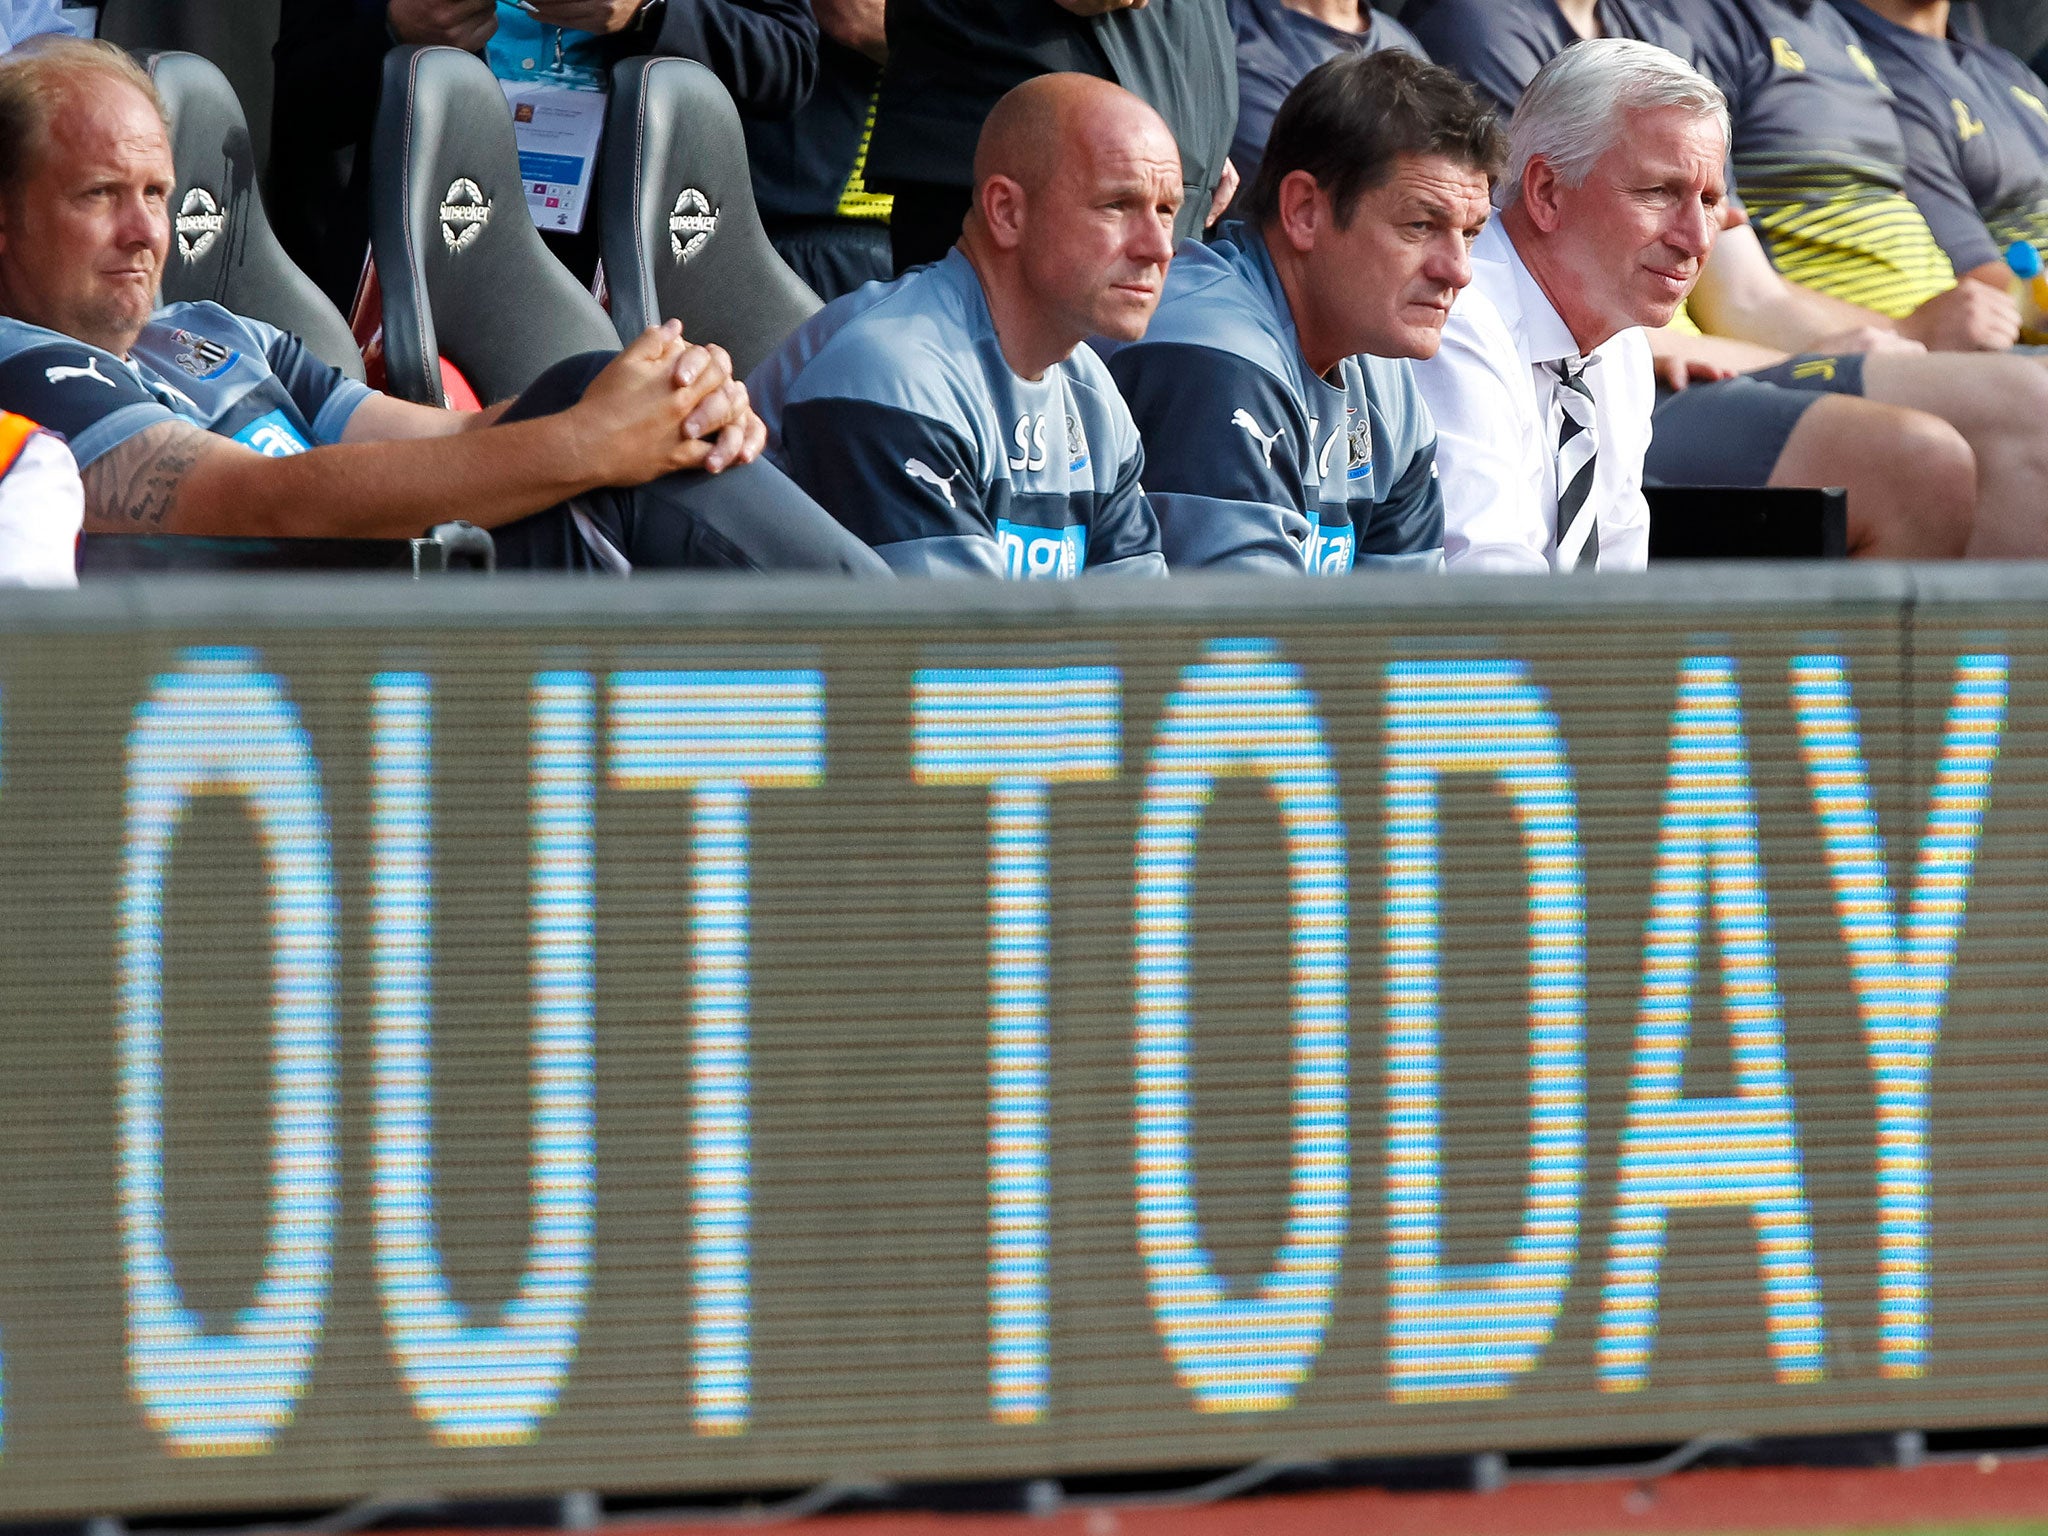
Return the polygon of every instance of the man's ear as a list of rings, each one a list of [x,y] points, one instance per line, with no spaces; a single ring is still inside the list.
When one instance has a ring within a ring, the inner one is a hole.
[[[1312,250],[1332,215],[1329,200],[1312,174],[1305,170],[1297,169],[1286,174],[1278,189],[1275,218],[1282,235],[1291,249],[1303,255]]]
[[[979,212],[993,244],[1000,250],[1013,250],[1022,244],[1027,213],[1027,195],[1023,186],[1011,177],[991,174],[978,191]]]
[[[1553,233],[1562,225],[1563,215],[1560,199],[1565,188],[1556,171],[1543,156],[1534,156],[1525,165],[1521,183],[1521,201],[1530,222],[1543,233]]]

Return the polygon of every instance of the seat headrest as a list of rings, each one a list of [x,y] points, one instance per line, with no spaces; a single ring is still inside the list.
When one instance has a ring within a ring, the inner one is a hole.
[[[581,352],[618,347],[604,310],[544,246],[527,210],[510,112],[499,84],[482,60],[452,47],[394,48],[385,58],[383,86],[371,151],[371,237],[382,289],[385,352],[391,391],[411,399],[442,404],[438,356],[448,356],[487,403],[514,396],[551,364]]]
[[[162,280],[165,302],[212,300],[239,314],[258,319],[298,335],[317,357],[361,380],[363,364],[345,320],[316,285],[292,261],[274,235],[261,202],[251,138],[239,100],[220,69],[195,53],[167,52],[151,55],[146,65],[169,114],[177,181],[171,200],[173,234]]]
[[[623,340],[667,318],[681,319],[687,339],[722,345],[732,354],[736,375],[744,377],[821,305],[819,299],[778,256],[762,227],[753,193],[743,130],[731,98],[713,71],[691,60],[642,57],[616,65],[600,164],[601,243],[616,329]]]

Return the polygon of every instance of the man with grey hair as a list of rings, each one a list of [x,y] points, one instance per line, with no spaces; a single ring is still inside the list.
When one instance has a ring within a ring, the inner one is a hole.
[[[1669,322],[1694,284],[1721,225],[1729,116],[1720,90],[1672,53],[1633,40],[1603,39],[1569,48],[1537,73],[1510,124],[1508,167],[1494,194],[1502,212],[1473,245],[1473,281],[1452,309],[1437,356],[1416,366],[1417,378],[1437,423],[1448,567],[1508,571],[1641,568],[1647,560],[1648,512],[1640,486],[1654,400],[1649,347],[1641,328]]]

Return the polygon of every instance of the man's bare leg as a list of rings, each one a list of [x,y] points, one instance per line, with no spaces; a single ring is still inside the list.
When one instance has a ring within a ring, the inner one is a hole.
[[[2028,357],[1980,354],[1868,354],[1864,364],[1864,398],[1909,407],[1940,417],[1961,433],[1975,455],[1978,489],[1975,528],[1966,553],[1975,558],[2037,558],[2048,556],[2048,371]]]
[[[1933,559],[1961,557],[1970,539],[1977,492],[1977,467],[1970,446],[1954,427],[1930,414],[1843,394],[1823,394],[1800,416],[1768,479],[1771,486],[1838,485],[1848,491],[1849,549],[1853,557],[1889,559]]]

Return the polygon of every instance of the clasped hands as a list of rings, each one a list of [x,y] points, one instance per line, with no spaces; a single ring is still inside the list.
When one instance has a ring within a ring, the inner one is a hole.
[[[714,472],[753,461],[766,445],[766,426],[751,408],[745,384],[733,377],[731,359],[722,347],[685,342],[679,320],[645,330],[594,378],[575,408],[587,448],[602,471],[601,484],[637,485],[678,470]]]

